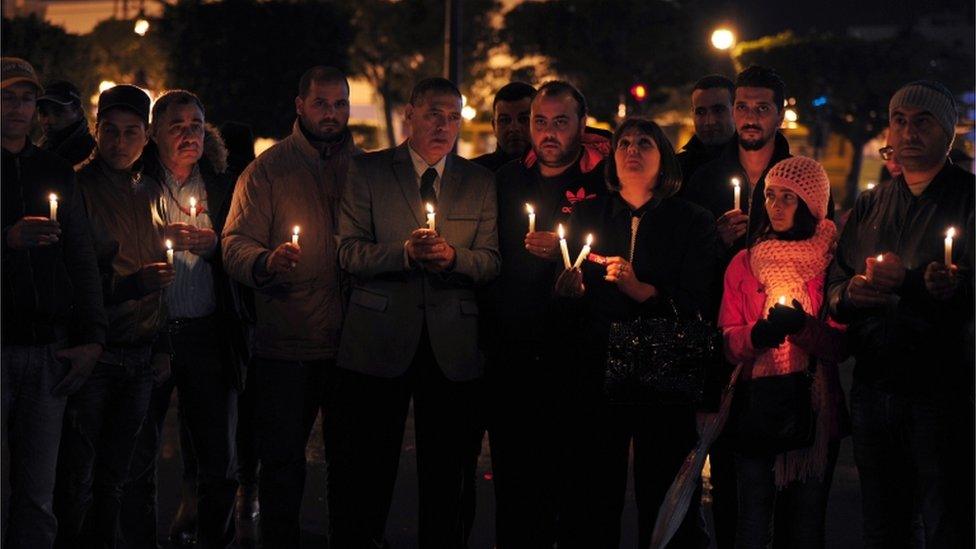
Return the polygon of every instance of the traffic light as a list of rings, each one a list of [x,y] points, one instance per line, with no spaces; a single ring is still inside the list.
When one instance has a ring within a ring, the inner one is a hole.
[[[638,83],[630,88],[630,93],[634,99],[638,102],[642,102],[646,99],[648,95],[648,91],[646,86],[642,83]]]

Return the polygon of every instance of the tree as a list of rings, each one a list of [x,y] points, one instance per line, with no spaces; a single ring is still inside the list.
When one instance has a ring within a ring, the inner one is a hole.
[[[396,107],[405,103],[413,85],[419,78],[442,75],[444,58],[443,51],[445,4],[444,0],[348,0],[345,4],[352,14],[352,23],[357,31],[350,53],[354,72],[363,76],[373,85],[382,100],[388,140],[392,146],[395,141],[393,127],[393,112]],[[497,0],[469,0],[463,1],[461,47],[465,79],[457,84],[462,88],[473,81],[473,75],[469,68],[486,54],[494,39],[494,32],[489,20],[499,5]]]
[[[910,81],[925,78],[938,80],[957,93],[970,89],[973,84],[973,53],[934,42],[912,34],[909,29],[890,39],[867,41],[851,37],[822,34],[798,37],[789,32],[739,44],[734,53],[738,70],[753,64],[774,68],[786,81],[788,94],[796,99],[796,107],[801,120],[820,121],[832,131],[846,138],[853,147],[853,157],[845,185],[844,206],[851,207],[855,199],[865,144],[882,132],[887,125],[888,102],[892,94],[902,85]]]
[[[308,0],[286,1],[228,0],[224,2],[206,2],[202,0],[182,0],[166,6],[159,22],[149,33],[157,38],[168,57],[167,84],[188,89],[198,94],[206,107],[208,118],[215,121],[238,120],[251,124],[256,135],[273,136],[286,135],[295,116],[294,100],[300,76],[311,66],[325,64],[347,71],[350,66],[348,52],[353,36],[349,15],[341,6]]]
[[[506,16],[503,37],[516,57],[542,55],[550,59],[553,70],[574,82],[586,96],[592,113],[599,118],[613,119],[622,95],[626,97],[632,85],[643,82],[649,91],[645,105],[662,104],[667,98],[666,89],[693,81],[704,73],[706,39],[690,3],[664,0],[626,0],[610,3],[587,0],[559,0],[546,2],[525,2],[512,9]]]
[[[88,63],[88,47],[82,37],[67,33],[63,27],[52,25],[32,14],[26,17],[3,18],[2,27],[2,50],[4,56],[21,57],[31,63],[43,83],[60,79],[72,81],[84,95],[97,91],[97,75],[93,74]]]
[[[160,49],[161,45],[160,41],[154,38],[152,33],[148,36],[139,36],[134,31],[134,21],[130,19],[108,19],[99,22],[89,34],[83,37],[89,46],[90,55],[89,68],[103,79],[118,82],[132,83],[150,89],[162,89],[165,85],[166,57]]]

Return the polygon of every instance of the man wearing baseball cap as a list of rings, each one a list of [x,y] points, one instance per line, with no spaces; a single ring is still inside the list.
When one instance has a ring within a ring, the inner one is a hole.
[[[83,108],[80,93],[74,85],[66,81],[55,81],[46,86],[43,93],[37,100],[39,119],[45,134],[38,144],[41,148],[55,153],[77,168],[90,157],[95,145],[95,141],[90,132]]]
[[[966,352],[966,331],[973,321],[973,278],[974,176],[946,159],[955,135],[957,108],[952,94],[936,81],[915,81],[899,89],[890,99],[888,140],[904,173],[860,195],[846,225],[827,282],[830,310],[837,320],[848,324],[849,343],[856,362],[851,398],[854,453],[861,481],[865,547],[896,547],[910,542],[913,515],[921,513],[926,547],[972,547],[973,370],[971,354]],[[951,245],[945,242],[950,227],[955,232]],[[959,485],[950,492],[949,483]]]
[[[76,193],[74,172],[64,160],[35,146],[28,137],[40,87],[32,66],[20,58],[3,57],[0,61],[2,169],[0,187],[2,211],[2,319],[0,384],[4,441],[12,456],[5,475],[9,475],[10,503],[0,545],[13,548],[51,548],[54,541],[57,523],[52,509],[55,474],[66,396],[80,388],[97,360],[105,339],[106,321],[97,266],[82,200]]]
[[[172,283],[175,271],[166,261],[161,224],[154,220],[152,206],[156,193],[155,181],[133,169],[148,141],[149,96],[135,86],[121,85],[102,92],[99,99],[96,130],[96,155],[78,171],[78,187],[90,219],[91,231],[103,283],[102,288],[108,322],[105,348],[86,383],[68,401],[58,467],[55,511],[58,521],[57,547],[115,547],[124,486],[140,428],[148,410],[155,372],[168,372],[171,349],[168,337],[163,289]]]

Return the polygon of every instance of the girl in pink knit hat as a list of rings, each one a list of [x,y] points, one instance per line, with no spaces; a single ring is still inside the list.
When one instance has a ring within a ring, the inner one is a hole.
[[[719,323],[724,335],[726,357],[741,368],[728,426],[733,438],[739,436],[736,463],[739,491],[739,511],[736,538],[736,547],[770,547],[775,523],[776,546],[794,547],[823,546],[827,494],[846,415],[836,364],[843,359],[843,331],[820,315],[824,302],[824,280],[836,240],[836,227],[826,217],[830,187],[826,173],[817,161],[803,157],[793,157],[777,163],[766,176],[764,207],[759,219],[750,229],[752,246],[736,254],[726,271]],[[807,370],[812,359],[817,361],[809,402],[815,413],[813,444],[776,453],[744,445],[744,406],[757,406],[755,399],[745,404],[755,379],[801,373]]]

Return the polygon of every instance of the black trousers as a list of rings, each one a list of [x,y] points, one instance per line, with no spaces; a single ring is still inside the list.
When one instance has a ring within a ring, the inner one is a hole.
[[[567,402],[568,386],[572,380],[560,363],[534,345],[509,342],[499,348],[488,366],[486,397],[494,489],[496,501],[496,542],[499,549],[544,547],[551,548],[557,537],[560,502],[567,501],[560,495],[566,488],[564,448],[570,439]]]
[[[475,512],[469,484],[473,478],[480,442],[476,418],[479,381],[455,382],[448,380],[437,365],[425,330],[411,366],[404,375],[394,378],[380,378],[338,368],[334,377],[324,423],[325,448],[328,467],[328,496],[331,546],[344,549],[382,546],[384,531],[398,469],[405,423],[411,397],[414,403],[419,495],[419,547],[451,549],[466,546]],[[268,464],[262,463],[262,480]]]
[[[119,546],[135,548],[154,546],[157,538],[157,461],[166,416],[174,387],[178,393],[183,452],[189,447],[195,457],[198,504],[197,547],[222,548],[229,546],[234,537],[233,516],[237,469],[236,460],[237,391],[232,385],[213,339],[214,326],[208,318],[171,325],[171,334],[174,350],[170,379],[153,390],[150,405],[131,464],[129,478],[126,485],[121,518],[123,541]]]
[[[334,369],[334,360],[300,361],[283,361],[257,357],[253,362],[255,375],[249,383],[256,383],[259,390],[257,406],[257,431],[261,469],[259,484],[261,511],[261,534],[264,549],[280,548],[295,549],[301,546],[300,513],[306,474],[306,446],[318,412],[322,409],[326,393],[326,381]],[[356,418],[350,418],[351,423],[356,424]]]

